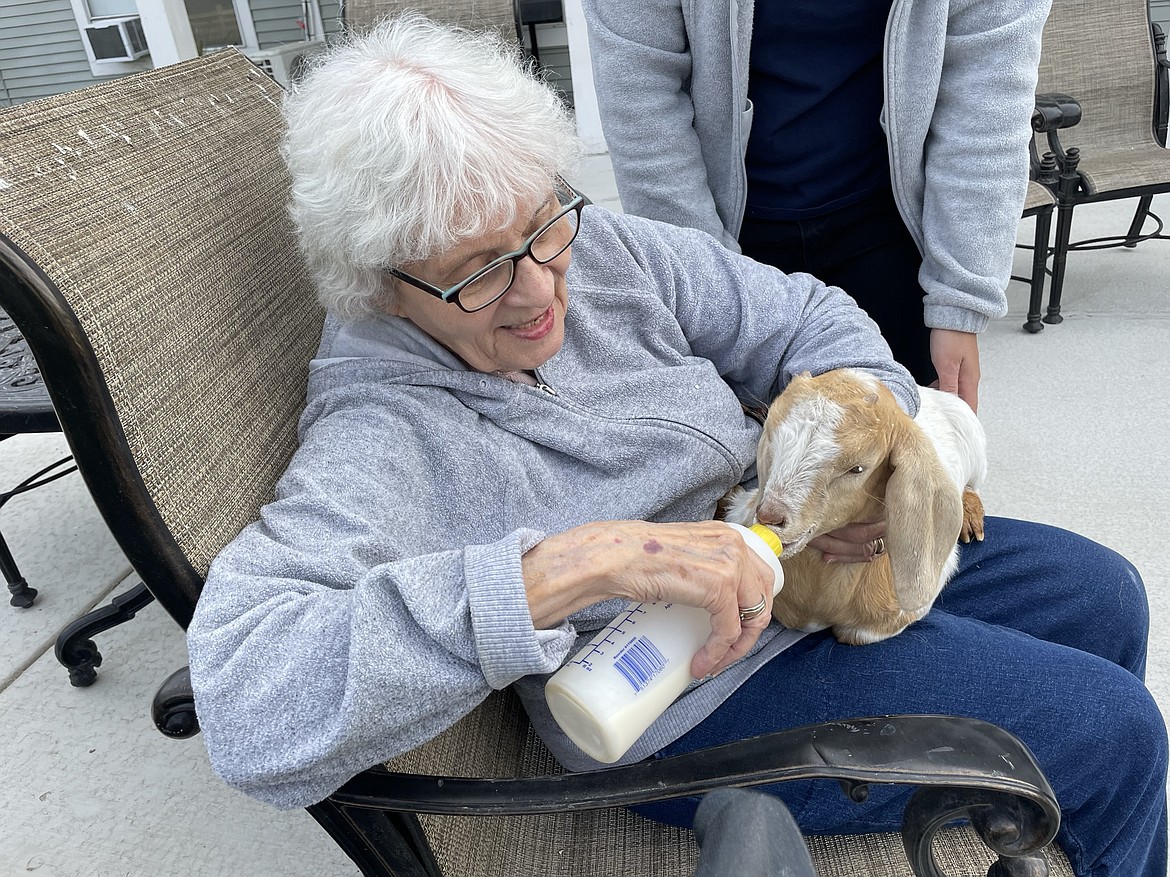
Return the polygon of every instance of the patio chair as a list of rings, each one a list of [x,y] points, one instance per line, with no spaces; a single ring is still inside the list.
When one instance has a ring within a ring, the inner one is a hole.
[[[83,477],[113,534],[149,590],[180,626],[188,625],[210,560],[267,502],[294,449],[296,425],[323,317],[297,251],[285,207],[290,183],[278,153],[280,89],[234,49],[19,107],[0,115],[6,189],[0,203],[0,298],[34,352]],[[876,717],[800,728],[671,759],[579,774],[564,774],[533,734],[513,694],[501,691],[443,735],[385,766],[372,768],[308,810],[367,875],[521,875],[690,875],[696,852],[689,833],[647,822],[620,805],[697,793],[721,786],[812,778],[840,780],[825,791],[862,800],[870,783],[918,785],[900,834],[810,839],[822,875],[983,875],[999,853],[1000,874],[1043,875],[1045,855],[1056,875],[1072,876],[1062,852],[1050,845],[1060,821],[1051,789],[1026,748],[1005,731],[975,720],[942,716]],[[151,707],[161,731],[185,737],[198,729],[185,669],[165,681]],[[946,828],[954,819],[968,819],[975,828]]]
[[[1169,95],[1164,37],[1150,21],[1146,0],[1122,0],[1113,4],[1087,0],[1054,0],[1043,34],[1038,92],[1069,95],[1080,105],[1081,122],[1067,131],[1050,130],[1036,135],[1038,150],[1053,152],[1059,167],[1058,179],[1048,184],[1057,201],[1049,299],[1044,323],[1058,324],[1068,252],[1117,245],[1130,246],[1161,235],[1162,221],[1149,212],[1152,196],[1170,190],[1170,152],[1165,148],[1166,108]],[[1073,212],[1076,205],[1127,198],[1139,198],[1134,218],[1125,236],[1070,243]],[[1148,216],[1156,220],[1155,230],[1142,234]]]
[[[8,316],[0,310],[0,442],[24,433],[54,433],[59,431],[58,422],[35,361],[22,335]],[[10,605],[20,608],[30,608],[34,602],[39,590],[30,586],[21,572],[4,536],[0,533],[0,571],[6,580],[10,596]],[[76,469],[68,465],[73,458],[66,456],[41,469],[8,490],[0,491],[0,508],[4,507],[11,499],[65,476]]]
[[[541,65],[540,52],[538,38],[537,25],[564,21],[564,12],[562,0],[514,0],[515,6],[515,17],[520,27],[527,28],[529,50],[537,65]]]
[[[6,313],[0,310],[0,442],[18,434],[60,432],[60,426],[34,357],[22,334]],[[71,684],[78,687],[90,686],[96,679],[96,667],[102,663],[102,656],[91,637],[135,617],[136,611],[153,600],[144,586],[139,585],[125,593],[113,598],[110,604],[90,612],[71,622],[57,636],[54,655],[68,671]],[[0,534],[0,569],[8,584],[11,605],[21,608],[31,608],[39,591],[28,585],[4,537]],[[12,488],[0,493],[0,508],[16,497],[57,480],[77,470],[71,455],[66,455],[31,475]]]

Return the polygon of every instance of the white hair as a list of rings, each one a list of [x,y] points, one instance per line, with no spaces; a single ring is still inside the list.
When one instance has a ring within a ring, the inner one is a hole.
[[[519,49],[496,36],[439,24],[415,13],[389,19],[365,34],[353,35],[316,58],[300,83],[286,97],[283,109],[287,128],[282,151],[292,176],[291,215],[323,305],[345,319],[361,319],[387,303],[392,288],[383,269],[430,258],[466,240],[514,225],[520,210],[531,210],[550,196],[556,176],[570,175],[581,152],[574,126],[561,98],[521,60]]]

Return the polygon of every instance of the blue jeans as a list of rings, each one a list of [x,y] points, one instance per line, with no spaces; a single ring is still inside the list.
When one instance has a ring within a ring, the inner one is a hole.
[[[694,877],[815,877],[813,865],[799,829],[786,807],[775,797],[748,789],[725,788],[714,790],[705,796],[696,811],[694,823],[695,838],[700,848],[700,855]]]
[[[1134,567],[1113,551],[1065,530],[1017,520],[986,518],[986,541],[963,546],[959,570],[926,617],[892,639],[861,647],[839,644],[827,631],[809,635],[759,670],[709,718],[657,754],[662,757],[789,727],[842,718],[904,713],[958,714],[984,719],[1012,731],[1030,747],[1059,798],[1063,820],[1057,839],[1079,877],[1167,877],[1166,726],[1156,704],[1143,683],[1149,613],[1143,585]],[[801,781],[764,787],[784,801],[805,833],[845,834],[900,830],[902,810],[913,789],[900,786],[873,786],[867,803],[853,804],[832,781]],[[678,825],[691,825],[697,799],[677,799],[633,808],[650,818]]]

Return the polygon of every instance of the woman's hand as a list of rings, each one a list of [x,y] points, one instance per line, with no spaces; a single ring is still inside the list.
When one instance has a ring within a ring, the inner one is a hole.
[[[740,607],[749,607],[771,597],[774,577],[769,565],[747,546],[740,534],[720,521],[658,524],[639,521],[615,521],[587,524],[547,538],[524,555],[522,562],[531,613],[536,628],[552,626],[581,608],[614,596],[646,602],[669,601],[706,609],[712,616],[712,634],[690,663],[695,679],[718,672],[747,653],[771,619],[770,611],[741,623]]]
[[[939,378],[930,385],[944,391],[959,395],[976,413],[978,406],[978,387],[981,376],[977,334],[936,328],[931,330],[929,343],[931,359]]]
[[[822,552],[826,563],[847,563],[870,562],[885,551],[884,538],[887,524],[883,521],[853,523],[817,537],[809,541],[808,545]]]

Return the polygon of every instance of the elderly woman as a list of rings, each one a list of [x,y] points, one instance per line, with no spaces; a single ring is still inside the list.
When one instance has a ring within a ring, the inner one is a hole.
[[[885,382],[908,412],[917,410],[917,388],[851,298],[805,274],[787,275],[732,253],[706,234],[590,207],[569,182],[577,145],[564,107],[499,44],[407,16],[334,50],[288,99],[286,155],[293,179],[292,214],[329,318],[309,379],[299,447],[270,504],[215,560],[188,635],[192,677],[211,764],[231,784],[280,807],[299,807],[321,800],[357,772],[422,743],[474,708],[493,690],[515,685],[540,735],[567,768],[597,766],[562,734],[543,705],[543,681],[627,599],[671,600],[709,610],[713,631],[690,667],[697,680],[625,755],[625,761],[665,755],[782,728],[851,715],[921,712],[973,715],[1014,730],[1037,754],[1065,810],[1060,839],[1079,875],[1165,875],[1166,734],[1159,711],[1143,684],[1148,615],[1141,579],[1125,559],[1072,533],[1018,521],[988,518],[985,542],[963,546],[960,569],[931,613],[903,634],[869,647],[844,647],[827,635],[783,630],[764,615],[741,622],[739,609],[757,603],[769,580],[767,568],[728,527],[710,519],[727,489],[752,480],[759,427],[742,406],[771,399],[797,372],[857,366]],[[814,782],[775,787],[806,833],[896,829],[907,791],[883,787],[861,806]],[[816,547],[844,562],[866,560],[885,525],[867,521],[822,538]],[[642,807],[653,818],[690,824],[693,800]]]

